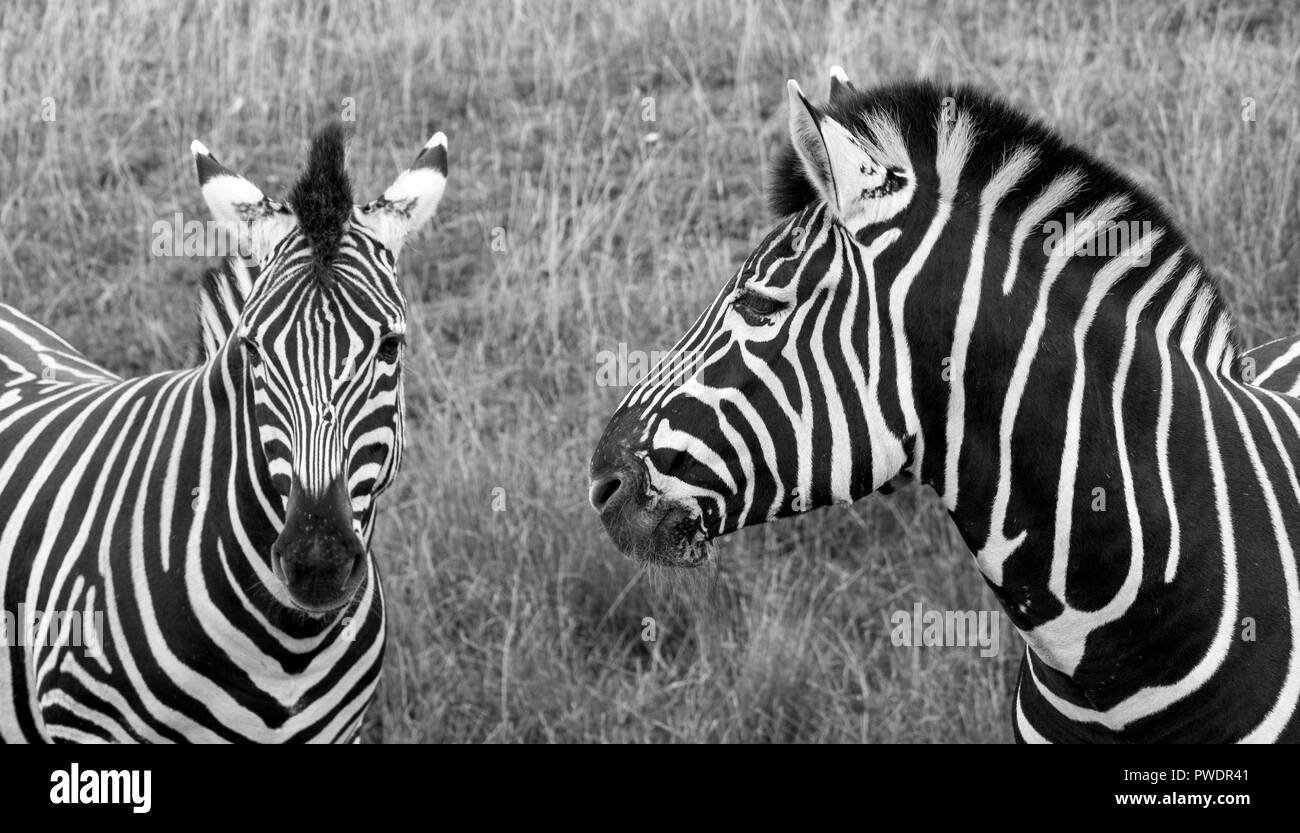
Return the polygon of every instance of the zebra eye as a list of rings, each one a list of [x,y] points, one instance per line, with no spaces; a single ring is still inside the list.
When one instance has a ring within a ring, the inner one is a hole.
[[[784,309],[786,303],[749,290],[743,290],[733,302],[733,307],[752,325],[759,325],[765,323],[774,315]]]
[[[391,335],[385,337],[380,343],[377,353],[378,360],[388,363],[397,361],[403,341],[403,337],[399,335]]]
[[[261,354],[253,342],[249,338],[241,338],[241,343],[250,366],[257,367],[261,365],[262,361]]]

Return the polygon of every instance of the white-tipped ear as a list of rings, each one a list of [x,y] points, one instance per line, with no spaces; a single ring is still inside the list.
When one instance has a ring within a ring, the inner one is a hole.
[[[830,81],[830,101],[838,102],[852,95],[856,90],[848,78],[843,68],[836,64],[829,69]]]
[[[255,185],[221,165],[202,143],[196,140],[191,146],[200,185],[205,201],[215,219],[231,226],[239,238],[241,250],[247,245],[256,259],[262,261],[269,257],[275,246],[296,224],[296,219],[286,206],[265,196]]]
[[[411,167],[401,173],[379,198],[361,209],[364,222],[394,255],[398,253],[406,237],[424,225],[435,213],[445,188],[447,173],[447,138],[441,131],[433,135],[418,154]]]
[[[789,106],[789,128],[793,147],[804,164],[805,172],[827,202],[835,206],[833,179],[826,148],[817,123],[819,113],[805,98],[797,82],[791,78],[787,83]]]
[[[788,83],[791,140],[808,178],[844,225],[854,232],[901,209],[897,198],[890,199],[906,186],[907,182],[876,161],[846,127],[820,111],[804,97],[797,82],[791,79]]]

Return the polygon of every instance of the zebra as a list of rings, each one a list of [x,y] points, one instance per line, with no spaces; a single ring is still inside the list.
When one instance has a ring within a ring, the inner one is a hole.
[[[354,206],[341,124],[330,124],[313,137],[305,169],[282,202],[223,165],[198,141],[191,145],[202,194],[215,219],[234,231],[257,263],[208,276],[200,303],[204,360],[197,368],[123,380],[93,365],[56,334],[11,307],[0,305],[0,593],[11,637],[0,668],[0,739],[6,742],[355,741],[379,678],[385,644],[384,598],[371,545],[378,497],[395,477],[403,448],[403,362],[407,304],[396,277],[396,260],[405,239],[433,217],[447,181],[447,140],[437,132],[378,200]]]
[[[1222,293],[1188,240],[1154,199],[1125,176],[999,99],[971,86],[909,81],[858,89],[833,67],[828,103],[816,106],[789,81],[789,137],[772,161],[767,192],[776,224],[657,367],[630,389],[609,420],[590,460],[590,500],[615,546],[642,563],[687,569],[710,561],[716,538],[747,527],[921,481],[937,493],[999,603],[1027,642],[1012,704],[1014,736],[1023,742],[1275,741],[1300,739],[1300,595],[1295,548],[1300,534],[1300,401],[1295,398],[1300,340],[1260,348],[1254,380],[1243,379],[1241,347]]]

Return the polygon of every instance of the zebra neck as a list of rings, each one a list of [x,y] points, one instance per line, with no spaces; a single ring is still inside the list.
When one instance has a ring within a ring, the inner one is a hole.
[[[230,573],[239,582],[259,583],[270,571],[270,548],[283,525],[283,501],[273,487],[253,418],[251,381],[246,375],[241,351],[229,341],[204,367],[206,383],[198,395],[204,398],[212,419],[213,469],[210,486],[211,492],[205,522],[222,542],[222,548],[230,566]]]
[[[215,542],[217,553],[204,552],[221,563],[219,587],[209,582],[209,592],[215,597],[226,597],[226,610],[245,609],[295,639],[314,639],[337,628],[339,620],[377,603],[382,604],[382,597],[359,589],[353,605],[333,615],[306,615],[293,603],[271,566],[270,549],[284,525],[285,505],[269,473],[254,416],[252,379],[245,371],[242,350],[229,341],[204,368],[206,382],[202,396],[209,402],[213,425],[213,487],[208,516],[204,520],[207,541]],[[363,519],[364,540],[369,541],[372,516]]]
[[[952,386],[959,396],[978,372],[980,397],[968,396],[959,410],[949,402],[929,403],[933,417],[926,427],[927,479],[937,489],[1008,615],[1039,658],[1040,682],[1066,699],[1098,706],[1122,702],[1141,683],[1142,657],[1179,649],[1191,632],[1207,642],[1220,623],[1220,614],[1199,602],[1210,588],[1223,587],[1225,571],[1220,542],[1232,524],[1217,508],[1228,499],[1224,473],[1250,469],[1248,450],[1236,430],[1244,402],[1253,395],[1228,372],[1236,354],[1230,327],[1194,262],[1179,266],[1180,252],[1134,274],[1132,283],[1067,295],[1067,302],[1047,311],[1054,328],[1035,332],[1033,322],[1012,336],[976,329],[972,344],[990,345],[989,354],[1010,356],[1004,365],[968,369]]]

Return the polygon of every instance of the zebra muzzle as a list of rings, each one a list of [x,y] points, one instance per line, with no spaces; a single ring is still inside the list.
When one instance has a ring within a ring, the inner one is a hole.
[[[609,537],[620,551],[638,561],[678,567],[696,566],[707,559],[707,550],[699,540],[697,513],[692,507],[647,494],[645,473],[639,463],[633,461],[608,472],[598,473],[592,477],[589,496],[592,506],[599,514]]]
[[[284,527],[271,548],[271,566],[296,605],[311,612],[326,612],[338,609],[351,600],[366,574],[366,549],[355,529],[347,485],[342,478],[336,478],[322,494],[312,495],[295,476],[290,492]]]

